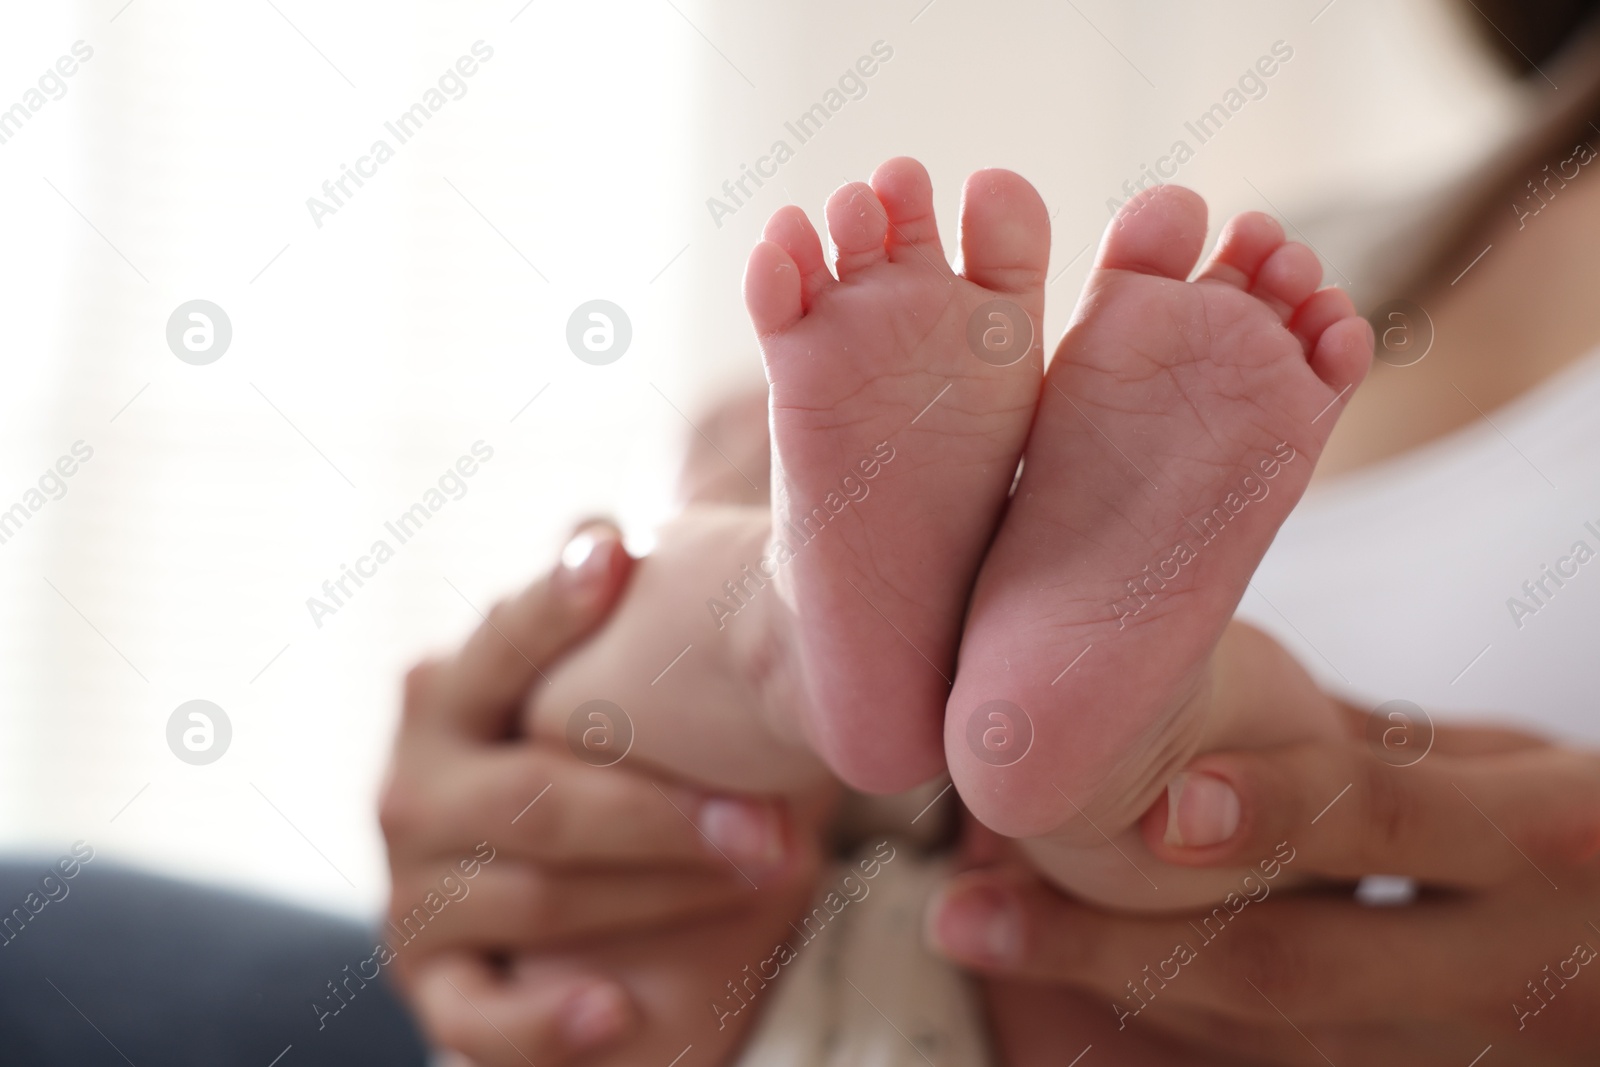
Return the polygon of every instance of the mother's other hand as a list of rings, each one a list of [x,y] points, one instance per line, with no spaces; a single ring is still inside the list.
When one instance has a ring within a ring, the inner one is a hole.
[[[544,946],[679,923],[744,903],[748,887],[730,861],[749,873],[783,865],[789,845],[787,816],[779,806],[757,800],[713,797],[621,767],[592,767],[559,745],[514,736],[522,702],[550,664],[602,622],[619,597],[632,564],[614,527],[594,525],[578,534],[556,573],[495,607],[457,654],[419,665],[407,675],[402,718],[380,810],[391,865],[390,942],[394,974],[433,1041],[486,1064],[554,1061],[617,1040],[637,1023],[637,1010],[621,985],[597,968],[535,966],[527,954]]]
[[[1394,767],[1377,758],[1360,738],[1198,758],[1187,771],[1217,779],[1239,798],[1237,829],[1223,841],[1200,849],[1164,844],[1165,802],[1146,817],[1144,836],[1159,859],[1192,866],[1254,866],[1258,876],[1216,913],[1146,918],[1109,914],[1067,900],[1020,868],[1000,866],[966,872],[953,880],[928,913],[930,937],[945,954],[1000,980],[1001,1001],[1011,978],[1069,986],[1104,1005],[1107,1037],[1136,1028],[1205,1054],[1232,1049],[1273,1064],[1454,1064],[1483,1063],[1594,1064],[1600,1040],[1600,756],[1557,747],[1514,732],[1457,727],[1438,729],[1432,753],[1412,767]],[[1376,873],[1410,876],[1425,888],[1408,907],[1364,907],[1345,889],[1273,893],[1269,874],[1286,867],[1342,883]]]

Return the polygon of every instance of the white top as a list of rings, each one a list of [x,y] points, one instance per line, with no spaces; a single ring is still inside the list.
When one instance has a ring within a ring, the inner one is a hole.
[[[1439,717],[1508,720],[1567,741],[1600,742],[1600,353],[1596,351],[1485,419],[1400,456],[1314,487],[1284,525],[1241,604],[1240,615],[1278,637],[1328,687],[1369,705],[1404,698]],[[1381,373],[1405,374],[1405,368],[1378,368]]]

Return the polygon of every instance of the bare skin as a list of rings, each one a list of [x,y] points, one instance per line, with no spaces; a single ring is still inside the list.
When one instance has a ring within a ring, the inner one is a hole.
[[[771,945],[812,894],[832,802],[828,791],[814,797],[812,807],[708,795],[619,766],[587,766],[562,743],[537,744],[513,734],[516,710],[547,669],[604,618],[621,593],[632,565],[614,528],[595,523],[577,537],[590,551],[497,607],[457,654],[417,665],[406,679],[404,712],[379,816],[390,845],[393,919],[400,924],[461,858],[492,847],[493,860],[475,873],[469,891],[411,941],[391,940],[396,955],[388,974],[401,984],[433,1042],[466,1054],[480,1067],[519,1067],[527,1063],[667,1063],[689,1043],[712,1059],[736,1049],[757,1013],[711,1011],[752,958],[746,945]],[[608,1049],[609,1059],[586,1058],[595,1047]]]
[[[1376,366],[1361,390],[1352,398],[1318,465],[1318,478],[1330,478],[1396,456],[1468,426],[1534,388],[1585,355],[1600,336],[1600,303],[1593,299],[1594,279],[1600,275],[1600,246],[1592,237],[1600,228],[1600,183],[1585,172],[1536,216],[1519,221],[1510,190],[1492,204],[1490,213],[1459,244],[1439,275],[1419,287],[1417,300],[1427,311],[1436,333],[1433,348],[1421,362],[1405,367]],[[1451,280],[1489,244],[1494,247],[1454,285]],[[1549,155],[1551,162],[1571,156],[1570,144]],[[1545,159],[1526,167],[1527,176],[1538,175]]]
[[[1450,385],[1451,379],[1488,414],[1574,362],[1600,334],[1600,306],[1587,294],[1587,282],[1600,274],[1600,247],[1586,239],[1600,224],[1600,188],[1579,183],[1523,231],[1509,208],[1464,243],[1459,261],[1420,296],[1439,331],[1433,354],[1411,369],[1379,366],[1351,404],[1318,464],[1318,478],[1334,477],[1386,459],[1470,424],[1479,415]],[[1463,944],[1490,954],[1525,946],[1534,913],[1518,897],[1481,884],[1483,910],[1506,904],[1506,914],[1489,922],[1474,910],[1441,908],[1435,920],[1439,944],[1396,947],[1357,928],[1381,920],[1341,899],[1286,897],[1267,925],[1283,945],[1299,945],[1323,983],[1325,1028],[1341,1019],[1366,1042],[1357,1052],[1380,1062],[1420,1062],[1402,1038],[1373,1028],[1363,1001],[1362,983],[1386,967],[1402,993],[1392,1000],[1398,1033],[1423,1013],[1445,1026],[1483,1016],[1483,966],[1460,966],[1440,975],[1429,960],[1458,957]],[[1165,945],[1171,920],[1112,919],[1041,889],[1026,896],[1030,925],[1029,958],[1003,963],[955,954],[993,973],[1019,977],[992,987],[992,1005],[1030,1006],[1064,1026],[1072,1014],[1116,1024],[1105,1004],[1150,957],[1148,941]],[[1458,812],[1459,795],[1446,774],[1419,786],[1402,831],[1377,840],[1368,822],[1355,821],[1328,855],[1303,861],[1333,873],[1385,869],[1433,878],[1438,870],[1409,868],[1444,836],[1429,814]],[[1165,856],[1195,865],[1231,865],[1266,853],[1278,838],[1277,826],[1253,830],[1255,817],[1312,813],[1326,802],[1326,783],[1281,770],[1277,749],[1233,760],[1257,768],[1262,787],[1246,789],[1243,831],[1216,849],[1168,849]],[[1223,1049],[1270,1035],[1275,1044],[1260,1046],[1262,1063],[1323,1062],[1262,1002],[1252,1028],[1236,1016],[1190,1007],[1189,1025],[1173,1027],[1171,1053],[1146,1059],[1159,1064],[1238,1061]],[[1516,766],[1500,755],[1482,755],[1483,774],[1507,773],[1506,811],[1492,810],[1494,820],[1525,842],[1518,825],[1542,825],[1555,804],[1573,808],[1570,794],[1555,799],[1540,791],[1541,782],[1563,781],[1561,765]],[[1523,861],[1508,846],[1503,856],[1457,856],[1459,880],[1482,880],[1482,870],[1515,870]],[[1042,1063],[1064,1062],[1050,1034],[1008,1027],[1013,1041],[1028,1041]],[[1352,779],[1328,753],[1336,744],[1304,745],[1306,767],[1327,769],[1341,784]],[[1342,936],[1375,947],[1370,959],[1329,953]],[[1538,1063],[1590,1062],[1575,1040],[1568,1057],[1550,1048]],[[1490,241],[1495,249],[1452,289],[1449,281]],[[486,1048],[505,1041],[473,1016],[461,1025],[478,1025]],[[1494,1010],[1516,1025],[1499,990],[1494,990]],[[1226,774],[1227,757],[1207,757],[1204,765]],[[1439,1062],[1468,1062],[1482,1044]],[[1577,987],[1561,1011],[1582,1011]],[[1421,1051],[1443,1053],[1432,1035],[1426,1035]],[[700,459],[714,472],[723,462],[708,453]],[[1094,953],[1081,952],[1086,933],[1093,934]],[[730,925],[706,937],[735,937]],[[1541,1016],[1541,1037],[1556,1038]],[[1307,931],[1322,931],[1312,945],[1304,941]],[[724,451],[731,439],[715,434]],[[1593,781],[1589,770],[1573,782]],[[1162,852],[1159,834],[1149,847]],[[1242,997],[1233,1008],[1251,1008]]]
[[[827,235],[836,252],[831,272],[818,233],[798,207],[779,209],[750,257],[743,288],[769,380],[774,463],[773,554],[781,563],[774,581],[793,619],[785,638],[798,662],[794,680],[806,697],[799,711],[809,739],[835,774],[855,788],[879,794],[904,790],[936,776],[944,767],[940,729],[967,597],[1005,506],[1039,397],[1044,352],[1035,331],[1018,320],[1042,321],[1050,229],[1045,205],[1031,185],[1014,173],[992,169],[971,175],[963,189],[958,263],[951,267],[935,222],[932,180],[917,161],[900,157],[881,164],[868,184],[844,186],[827,204]],[[1014,353],[983,360],[971,348],[972,323],[999,307],[1001,333],[1027,332]]]
[[[1038,396],[1043,352],[1037,338],[1004,366],[979,360],[968,347],[967,322],[986,303],[1004,297],[1041,320],[1049,227],[1043,203],[1029,184],[1009,171],[981,171],[970,178],[963,193],[960,264],[949,264],[934,222],[932,185],[919,163],[899,158],[880,166],[871,182],[844,186],[828,201],[828,231],[836,253],[831,271],[816,230],[798,208],[775,213],[751,257],[745,294],[770,372],[775,490],[771,508],[693,506],[661,531],[659,548],[637,568],[630,596],[594,640],[568,658],[529,712],[536,735],[560,735],[573,709],[592,698],[610,700],[634,718],[639,756],[665,769],[714,788],[792,792],[814,786],[831,769],[847,782],[878,792],[907,790],[942,771],[941,718],[967,594],[1003,509]],[[863,607],[883,622],[863,626]],[[839,708],[849,714],[813,714],[817,707]]]
[[[1197,767],[1232,781],[1242,799],[1243,819],[1233,839],[1209,849],[1171,849],[1151,834],[1151,848],[1174,863],[1226,865],[1273,855],[1285,841],[1297,842],[1294,864],[1328,882],[1347,883],[1372,870],[1396,871],[1437,889],[1407,908],[1365,908],[1345,893],[1286,893],[1277,889],[1250,905],[1239,926],[1208,942],[1195,933],[1194,916],[1137,918],[1109,913],[1067,900],[997,854],[954,880],[930,910],[930,933],[950,957],[988,976],[984,989],[1006,1062],[1014,1067],[1058,1066],[1063,1042],[1117,1050],[1118,1062],[1178,1065],[1221,1063],[1313,1067],[1331,1062],[1406,1067],[1461,1067],[1492,1045],[1504,1062],[1555,1067],[1591,1064],[1600,1042],[1593,1023],[1600,987],[1578,980],[1529,991],[1556,968],[1574,972],[1575,942],[1597,943],[1588,925],[1600,887],[1600,756],[1552,746],[1514,730],[1441,726],[1428,761],[1402,771],[1375,759],[1364,740],[1365,714],[1356,713],[1344,740],[1200,758]],[[995,941],[961,929],[963,902],[998,906],[1020,930],[1014,955],[1001,961],[986,951]],[[1147,967],[1162,966],[1180,943],[1198,952],[1172,982],[1144,984]],[[1308,833],[1327,796],[1349,787],[1337,810]],[[1484,831],[1485,815],[1507,835]],[[1461,791],[1472,795],[1482,811],[1461,802]]]
[[[1302,858],[1303,869],[1344,881],[1381,869],[1456,888],[1402,912],[1362,908],[1346,896],[1288,895],[1262,906],[1252,938],[1221,946],[1195,978],[1173,986],[1138,1022],[1144,1039],[1165,1045],[1152,1064],[1236,1063],[1239,1048],[1253,1049],[1260,1064],[1292,1065],[1353,1062],[1438,1065],[1468,1063],[1491,1042],[1523,1064],[1591,1064],[1596,1051],[1594,987],[1572,984],[1525,1025],[1521,1013],[1538,1007],[1525,983],[1573,953],[1569,941],[1586,931],[1596,893],[1595,756],[1553,747],[1514,732],[1454,727],[1440,730],[1437,762],[1399,774],[1373,760],[1361,739],[1198,759],[1190,768],[1231,776],[1245,800],[1240,832],[1215,847],[1175,849],[1161,841],[1162,812],[1154,809],[1143,826],[1150,851],[1168,862],[1217,867],[1267,853],[1330,794],[1351,781],[1360,789],[1324,854]],[[1589,354],[1600,337],[1600,305],[1592,297],[1600,266],[1600,183],[1584,175],[1524,225],[1507,190],[1416,292],[1437,334],[1429,356],[1409,367],[1377,366],[1347,407],[1318,464],[1317,479],[1331,479],[1400,456],[1488,417]],[[952,945],[946,953],[989,974],[989,1007],[1012,1063],[1057,1064],[1062,1027],[1085,1040],[1128,1036],[1105,1007],[1127,993],[1125,983],[1187,929],[1182,919],[1135,919],[1084,908],[1023,877],[1021,955],[1001,964]],[[1459,788],[1505,806],[1490,816],[1505,838],[1451,822],[1480,816],[1460,803]],[[1240,976],[1258,981],[1315,1042],[1315,1048],[1247,987]],[[1307,1004],[1292,1003],[1285,977],[1316,977]],[[1526,178],[1573,153],[1565,143],[1524,168]],[[997,867],[983,876],[992,887],[1014,876]],[[942,922],[941,902],[930,911],[931,928]],[[1479,251],[1493,249],[1457,280]]]
[[[1275,642],[1229,621],[1274,533],[1298,500],[1344,400],[1367,372],[1372,334],[1342,290],[1320,287],[1322,268],[1309,247],[1288,241],[1276,221],[1254,212],[1226,224],[1209,259],[1195,273],[1206,231],[1205,202],[1188,190],[1166,185],[1125,204],[1109,227],[1079,305],[1050,369],[1011,506],[973,592],[946,721],[946,755],[956,788],[975,817],[995,831],[1028,840],[1027,851],[1058,885],[1097,904],[1136,910],[1185,908],[1223,896],[1228,887],[1187,877],[1151,879],[1138,865],[1137,819],[1197,752],[1333,736],[1337,726],[1308,676]],[[977,739],[1019,727],[1031,729],[1031,742],[1016,754],[986,752]],[[1246,679],[1276,680],[1277,701],[1254,704],[1235,695]]]
[[[1328,735],[1314,687],[1274,642],[1227,624],[1250,573],[1299,495],[1343,400],[1367,369],[1372,335],[1341,291],[1323,288],[1316,256],[1259,213],[1235,218],[1192,283],[1206,228],[1204,202],[1185,189],[1157,189],[1132,202],[1110,227],[1099,261],[1040,402],[1038,352],[1030,343],[1000,366],[972,351],[968,323],[999,298],[1039,319],[1048,227],[1038,195],[1016,174],[974,174],[964,191],[960,271],[948,267],[932,217],[933,188],[920,164],[900,158],[831,198],[827,214],[839,278],[828,272],[818,235],[798,210],[780,210],[752,255],[745,291],[772,383],[775,509],[695,506],[668,525],[609,623],[554,671],[530,712],[535,735],[559,737],[589,701],[607,700],[631,721],[635,756],[708,788],[799,794],[821,782],[825,764],[846,781],[886,790],[920,783],[947,760],[962,799],[991,828],[1033,840],[1032,855],[1059,885],[1097,902],[1134,909],[1185,907],[1226,893],[1224,877],[1171,871],[1158,888],[1125,853],[1143,851],[1132,826],[1180,766],[1199,751]],[[968,748],[969,723],[996,698],[1022,706],[1037,730],[1030,759],[993,765]],[[1128,579],[1185,540],[1200,554],[1140,588],[1156,602],[1148,611]],[[1274,678],[1280,699],[1264,708],[1231,695],[1237,679]],[[1100,439],[1122,440],[1167,487],[1165,495],[1130,473],[1127,452]],[[965,614],[966,634],[947,717],[940,715]],[[1066,660],[1093,643],[1102,650],[1064,680]],[[1008,494],[1025,441],[1029,460],[1007,510]]]

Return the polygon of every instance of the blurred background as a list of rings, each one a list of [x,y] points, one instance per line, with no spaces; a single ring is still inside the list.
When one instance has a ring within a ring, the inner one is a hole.
[[[1036,183],[1055,216],[1047,334],[1059,334],[1122,184],[1156,162],[1276,44],[1293,54],[1176,175],[1211,200],[1213,225],[1241,208],[1275,211],[1296,229],[1330,203],[1391,199],[1431,187],[1488,153],[1537,103],[1497,72],[1443,0],[1216,0],[1212,2],[885,0],[762,6],[710,0],[317,5],[300,0],[97,0],[8,6],[0,14],[0,110],[0,136],[0,193],[8,206],[0,250],[0,509],[25,506],[0,548],[0,848],[57,854],[76,838],[121,861],[356,914],[377,909],[387,888],[374,807],[406,665],[463,637],[493,601],[547,566],[574,520],[596,511],[619,515],[640,546],[672,506],[673,472],[685,437],[717,398],[762,384],[739,290],[744,259],[768,214],[789,201],[817,212],[830,190],[898,153],[919,156],[934,175],[942,226],[952,234],[961,179],[979,166],[1010,166]],[[572,311],[593,298],[615,302],[632,323],[629,348],[607,366],[578,360],[565,340]],[[178,359],[167,340],[169,318],[192,299],[217,304],[232,326],[227,350],[203,366]],[[167,722],[187,700],[214,702],[232,727],[226,751],[204,766],[174,757]],[[403,546],[385,530],[478,443],[492,454]],[[306,605],[382,537],[396,552],[330,615]],[[881,61],[803,145],[787,128],[874,50]],[[780,139],[794,155],[735,203],[724,190]],[[93,454],[35,508],[27,494],[78,441]],[[383,139],[394,153],[336,201],[323,191]],[[438,107],[403,144],[387,127],[433,90]],[[78,55],[75,71],[37,99],[27,96],[62,57]],[[1311,233],[1335,280],[1356,267]]]

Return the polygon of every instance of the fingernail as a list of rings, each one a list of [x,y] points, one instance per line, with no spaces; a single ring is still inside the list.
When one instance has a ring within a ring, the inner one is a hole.
[[[610,554],[607,547],[616,541],[614,532],[604,527],[591,527],[581,530],[568,541],[561,552],[557,581],[563,591],[580,602],[590,601],[598,597],[604,588],[610,569]]]
[[[629,1006],[625,994],[615,985],[598,983],[586,987],[568,997],[561,1013],[562,1033],[569,1046],[575,1050],[593,1048],[613,1040],[623,1032],[629,1020]]]
[[[1165,844],[1183,847],[1204,847],[1224,843],[1236,832],[1240,819],[1240,800],[1228,782],[1211,775],[1183,772],[1174,777],[1168,784],[1168,820],[1164,838]]]
[[[771,872],[783,867],[786,854],[785,834],[781,814],[768,804],[725,798],[710,798],[701,805],[697,824],[708,841],[736,865]]]
[[[946,892],[936,905],[929,931],[936,946],[947,955],[965,962],[995,965],[1012,965],[1020,959],[1022,937],[1020,907],[1014,894],[998,886],[982,885]]]

